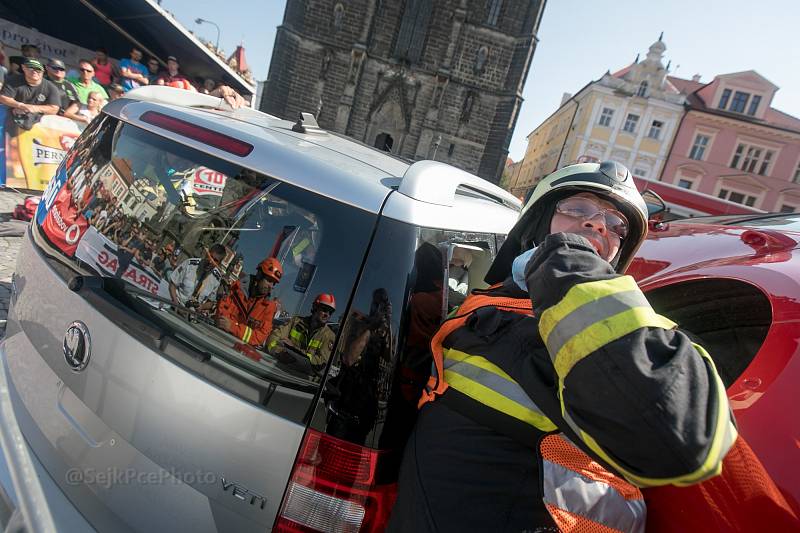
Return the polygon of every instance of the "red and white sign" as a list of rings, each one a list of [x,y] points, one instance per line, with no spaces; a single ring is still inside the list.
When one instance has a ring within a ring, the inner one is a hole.
[[[227,179],[226,175],[220,172],[202,166],[195,169],[193,179],[193,192],[197,195],[205,195],[222,196]]]
[[[116,244],[98,232],[94,227],[90,227],[86,232],[76,252],[76,257],[82,261],[111,276],[115,275],[119,265]],[[133,260],[120,278],[140,289],[165,298],[169,298],[168,282],[161,279],[153,273],[139,265]]]
[[[58,248],[69,257],[73,256],[79,243],[89,226],[88,222],[79,210],[72,198],[71,191],[66,187],[62,187],[56,196],[42,224],[43,231],[52,244]]]

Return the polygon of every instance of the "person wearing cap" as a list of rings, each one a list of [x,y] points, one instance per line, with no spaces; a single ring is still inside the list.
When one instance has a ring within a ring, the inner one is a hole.
[[[76,89],[72,83],[66,79],[66,68],[62,60],[53,58],[47,62],[45,78],[53,84],[59,90],[60,101],[58,114],[74,120],[83,121],[81,117],[77,114],[80,108],[80,104]]]
[[[133,48],[130,53],[130,58],[122,59],[119,64],[122,86],[126,92],[132,89],[149,84],[149,80],[147,76],[148,72],[146,67],[141,63],[142,57],[142,52],[136,48]]]
[[[7,76],[0,91],[0,103],[11,109],[7,116],[6,126],[8,134],[13,136],[17,135],[19,129],[29,130],[40,120],[43,115],[57,114],[59,110],[60,98],[57,87],[44,78],[44,67],[38,59],[27,59],[22,66],[22,74],[12,75]]]
[[[79,62],[79,77],[70,79],[77,92],[80,103],[84,105],[88,105],[88,97],[90,92],[97,92],[103,100],[108,100],[108,95],[104,88],[98,83],[94,79],[95,70],[93,64],[88,59],[81,59]]]
[[[215,243],[199,257],[184,260],[169,276],[169,290],[172,301],[182,306],[204,311],[211,309],[215,303],[217,291],[223,274],[220,269],[220,265],[227,253],[227,249],[223,244]]]
[[[179,72],[179,64],[175,56],[168,56],[167,61],[167,71],[161,74],[158,78],[156,82],[159,85],[163,85],[187,90],[195,92],[198,91],[189,80]]]
[[[288,362],[292,361],[289,350],[306,356],[313,370],[318,373],[325,367],[332,351],[336,335],[327,324],[336,309],[335,298],[330,294],[322,293],[317,296],[312,305],[310,316],[295,316],[285,324],[273,330],[267,342],[267,350],[280,361]]]
[[[644,531],[646,508],[640,488],[667,485],[688,486],[716,476],[737,432],[722,382],[708,353],[666,318],[655,313],[631,276],[623,275],[648,232],[647,208],[626,167],[614,162],[568,165],[540,181],[486,275],[489,289],[473,291],[455,315],[443,323],[431,342],[435,369],[422,394],[417,422],[408,440],[400,470],[398,496],[387,531]]]
[[[268,257],[260,263],[251,279],[250,286],[250,295],[248,299],[241,288],[237,273],[231,281],[229,293],[219,301],[217,313],[217,325],[251,346],[262,346],[273,330],[273,320],[280,307],[279,300],[270,297],[274,286],[281,280],[283,270],[280,263],[275,257]]]

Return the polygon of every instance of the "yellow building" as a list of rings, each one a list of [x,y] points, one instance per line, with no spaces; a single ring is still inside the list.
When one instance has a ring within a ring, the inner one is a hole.
[[[612,160],[622,163],[636,176],[648,179],[657,179],[663,167],[684,110],[685,96],[667,78],[668,71],[662,62],[666,46],[660,39],[651,46],[644,61],[637,61],[615,73],[608,72],[598,80],[589,83],[573,96],[565,95],[559,108],[528,136],[528,146],[519,170],[509,185],[509,191],[521,197],[544,176],[568,164]]]

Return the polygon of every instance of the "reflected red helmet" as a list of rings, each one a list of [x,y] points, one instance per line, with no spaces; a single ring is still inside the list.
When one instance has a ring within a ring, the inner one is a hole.
[[[318,295],[314,302],[314,305],[323,305],[330,308],[334,311],[336,310],[336,305],[334,296],[331,294],[323,293]]]
[[[263,275],[276,283],[280,282],[283,272],[282,267],[278,259],[272,257],[268,257],[259,264],[258,268]]]

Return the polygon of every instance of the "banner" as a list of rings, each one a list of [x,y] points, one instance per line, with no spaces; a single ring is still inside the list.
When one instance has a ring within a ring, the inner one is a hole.
[[[89,227],[81,240],[76,252],[76,257],[94,268],[99,272],[114,277],[119,267],[119,259],[117,251],[117,245],[112,241],[100,233],[93,227]],[[138,288],[164,298],[170,298],[168,281],[160,278],[150,270],[144,267],[133,259],[127,268],[120,274],[120,278]]]
[[[63,186],[57,193],[48,207],[44,207],[45,201],[40,202],[37,212],[37,220],[42,210],[46,211],[41,227],[50,242],[71,258],[75,253],[79,243],[89,226],[88,221],[80,211],[78,204],[75,200],[69,187]]]
[[[0,185],[33,190],[44,190],[61,162],[84,128],[72,120],[56,115],[46,115],[29,130],[20,129],[17,136],[8,135],[6,124],[7,107],[0,105],[0,128],[5,149],[0,160]]]
[[[83,58],[94,58],[94,52],[39,32],[34,29],[15,24],[4,19],[0,19],[0,40],[5,48],[5,56],[21,55],[20,49],[23,44],[34,44],[41,50],[41,57],[62,59],[68,68],[77,68],[79,60]]]

